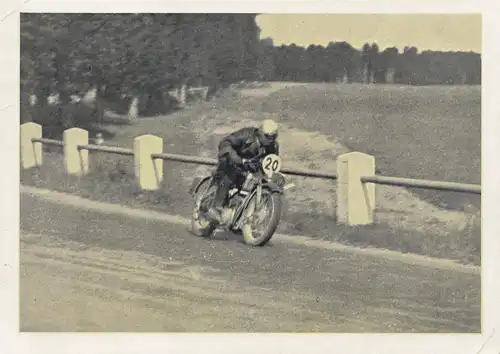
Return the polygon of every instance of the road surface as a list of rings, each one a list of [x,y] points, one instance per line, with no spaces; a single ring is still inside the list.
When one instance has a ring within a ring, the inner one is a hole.
[[[119,213],[61,204],[37,196],[21,194],[21,305],[21,331],[162,331],[347,332],[480,332],[480,275],[449,269],[441,269],[338,250],[316,248],[278,242],[262,248],[251,248],[226,235],[220,235],[214,240],[201,239],[189,233],[185,225]]]

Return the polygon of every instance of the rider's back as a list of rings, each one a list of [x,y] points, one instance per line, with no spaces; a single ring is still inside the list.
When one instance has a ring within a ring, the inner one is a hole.
[[[229,154],[232,161],[239,163],[241,162],[241,158],[253,158],[263,153],[263,152],[279,154],[279,149],[277,141],[271,147],[263,148],[259,142],[257,135],[258,128],[252,127],[244,127],[224,137],[219,144],[219,157],[223,157],[224,155]],[[266,150],[268,151],[261,151]]]
[[[245,127],[228,135],[221,140],[219,144],[219,156],[221,157],[229,153],[232,160],[238,162],[241,160],[241,157],[245,158],[249,158],[254,156],[258,154],[258,150],[259,146],[258,142],[256,138],[256,134],[257,128],[251,127]]]

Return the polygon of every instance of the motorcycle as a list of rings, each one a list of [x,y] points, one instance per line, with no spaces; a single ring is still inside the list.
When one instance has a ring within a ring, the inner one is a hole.
[[[259,167],[256,172],[244,172],[242,178],[243,182],[232,186],[226,197],[226,204],[222,214],[222,222],[218,224],[204,215],[208,210],[214,198],[217,186],[214,180],[215,170],[209,176],[194,178],[189,193],[194,196],[195,204],[191,219],[191,231],[199,237],[210,237],[218,228],[242,235],[245,243],[254,246],[262,246],[269,242],[277,228],[282,214],[284,192],[293,187],[293,183],[285,184],[285,177],[280,173],[281,165],[281,158],[274,154],[268,154],[262,158],[258,157],[253,162],[258,163]],[[257,228],[264,223],[259,217],[267,216],[269,220],[265,225],[262,232],[257,232]],[[256,221],[255,215],[259,216]]]

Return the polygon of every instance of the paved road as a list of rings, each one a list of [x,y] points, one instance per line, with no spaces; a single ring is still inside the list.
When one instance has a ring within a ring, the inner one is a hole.
[[[474,274],[407,264],[396,261],[339,251],[314,248],[277,242],[265,248],[250,248],[233,239],[204,240],[191,235],[183,225],[99,211],[59,204],[33,196],[22,194],[21,202],[21,331],[257,331],[333,332],[480,332],[480,277]]]

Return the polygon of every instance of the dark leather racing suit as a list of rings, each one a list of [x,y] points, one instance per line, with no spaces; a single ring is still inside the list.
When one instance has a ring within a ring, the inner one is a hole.
[[[277,141],[267,146],[263,146],[260,142],[258,136],[258,129],[253,127],[247,127],[236,131],[225,137],[220,141],[219,146],[218,158],[219,162],[215,177],[218,186],[213,206],[218,209],[222,209],[226,197],[232,185],[241,183],[242,175],[244,168],[242,164],[242,159],[250,159],[269,154],[274,154],[279,155],[279,145]]]

